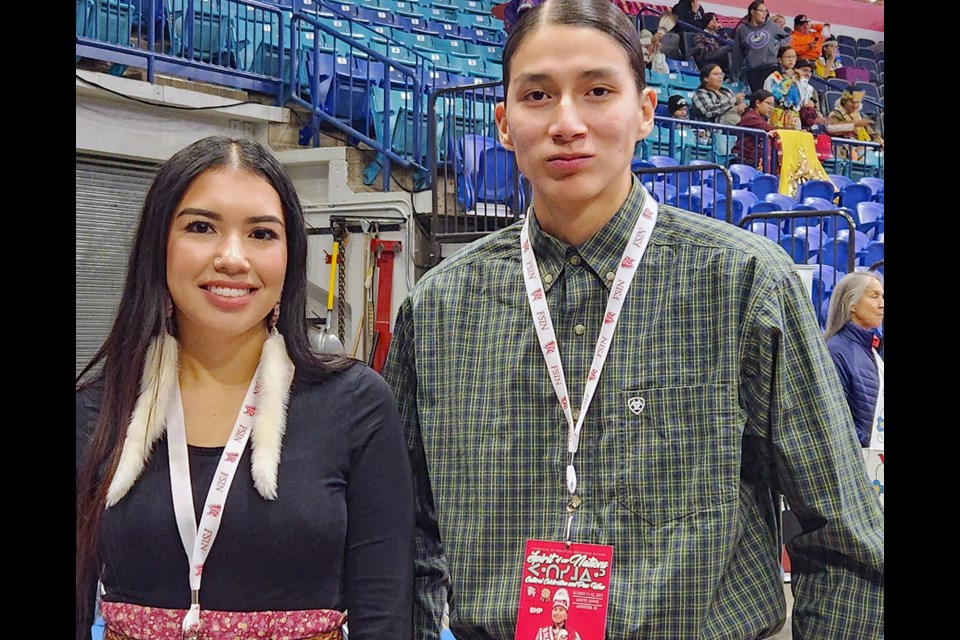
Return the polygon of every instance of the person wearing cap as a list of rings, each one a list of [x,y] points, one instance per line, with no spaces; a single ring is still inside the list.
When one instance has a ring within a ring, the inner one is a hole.
[[[832,36],[823,41],[820,55],[815,62],[815,68],[814,72],[818,77],[825,78],[835,78],[837,70],[843,66],[839,58],[838,43],[837,39]]]
[[[825,39],[823,32],[824,28],[830,26],[823,24],[813,25],[806,15],[800,14],[794,18],[794,28],[789,38],[790,45],[797,53],[798,59],[815,61],[820,57],[822,44]]]
[[[811,61],[802,59],[797,61],[794,68],[798,74],[796,79],[801,98],[799,113],[802,129],[816,133],[822,132],[822,127],[825,123],[825,118],[819,109],[819,97],[817,92],[810,82],[813,73],[814,65]]]
[[[688,119],[688,103],[685,97],[680,95],[671,95],[668,100],[668,116],[672,118],[681,119]]]
[[[548,626],[543,627],[538,630],[534,640],[582,640],[578,632],[567,629],[567,621],[571,604],[570,597],[568,590],[564,588],[558,588],[554,595],[552,600],[551,617],[552,624]]]

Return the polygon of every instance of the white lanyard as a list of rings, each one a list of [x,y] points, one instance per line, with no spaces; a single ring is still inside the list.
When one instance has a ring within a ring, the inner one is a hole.
[[[870,440],[868,445],[870,449],[884,451],[884,426],[883,422],[884,410],[884,364],[876,349],[872,350],[878,371],[878,394],[875,408]]]
[[[643,197],[643,207],[624,250],[612,285],[577,418],[575,423],[571,410],[562,362],[535,255],[530,243],[528,231],[529,217],[525,220],[521,230],[520,240],[524,279],[535,328],[551,381],[568,426],[568,450],[570,457],[566,472],[566,482],[571,498],[568,508],[568,519],[566,537],[568,542],[573,513],[580,503],[576,496],[577,482],[574,460],[586,414],[599,381],[618,321],[623,302],[648,243],[657,217],[658,205],[641,185]]]
[[[260,387],[258,366],[243,402],[241,410],[222,455],[209,489],[198,529],[195,515],[182,401],[179,384],[174,385],[174,401],[171,405],[167,419],[168,429],[169,467],[174,507],[180,536],[190,564],[189,573],[189,582],[191,590],[191,606],[182,623],[183,637],[197,637],[200,611],[199,598],[203,566],[218,532],[227,496],[242,454],[253,427]]]

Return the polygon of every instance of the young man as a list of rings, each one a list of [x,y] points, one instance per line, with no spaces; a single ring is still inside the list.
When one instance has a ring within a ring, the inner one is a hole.
[[[529,543],[570,552],[594,548],[538,585],[570,591],[570,617],[585,640],[722,638],[745,640],[771,636],[786,621],[778,535],[779,495],[784,494],[804,529],[787,544],[797,588],[792,622],[795,638],[883,638],[883,513],[868,481],[846,401],[814,315],[809,295],[788,254],[767,239],[724,222],[656,203],[630,169],[634,145],[652,132],[656,95],[647,87],[634,23],[608,0],[547,0],[519,16],[504,49],[504,101],[495,108],[499,135],[533,189],[525,220],[474,242],[429,271],[401,305],[384,376],[397,395],[413,462],[417,500],[415,639],[432,640],[439,636],[445,604],[450,603],[451,632],[460,640],[512,640],[532,613],[517,606],[529,593],[532,563],[549,562],[524,553]],[[572,566],[589,570],[589,581],[555,584]],[[613,554],[600,563],[596,549]]]

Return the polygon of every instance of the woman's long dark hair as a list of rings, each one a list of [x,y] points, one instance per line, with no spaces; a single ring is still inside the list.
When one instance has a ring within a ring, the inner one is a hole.
[[[99,574],[98,544],[101,516],[105,508],[106,493],[117,467],[128,424],[137,400],[145,356],[150,342],[162,332],[176,333],[167,315],[166,250],[170,221],[187,188],[205,171],[221,167],[234,167],[266,179],[278,193],[284,213],[287,248],[287,263],[277,329],[283,336],[288,354],[295,366],[297,378],[318,381],[357,362],[350,357],[316,354],[310,344],[306,319],[307,235],[302,208],[290,177],[279,162],[260,144],[247,140],[215,136],[199,140],[173,155],[160,169],[147,193],[129,259],[125,283],[115,321],[103,345],[77,378],[77,391],[93,384],[103,388],[99,416],[83,462],[77,465],[76,579],[78,634],[81,626],[90,624],[91,589]]]

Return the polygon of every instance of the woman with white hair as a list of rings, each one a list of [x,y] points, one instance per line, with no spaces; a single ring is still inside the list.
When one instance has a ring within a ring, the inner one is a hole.
[[[884,291],[882,279],[875,271],[847,273],[836,285],[831,295],[824,337],[838,372],[854,422],[858,439],[862,447],[869,447],[874,423],[883,415],[883,361],[878,352],[879,338],[874,331],[882,325],[884,314]]]

